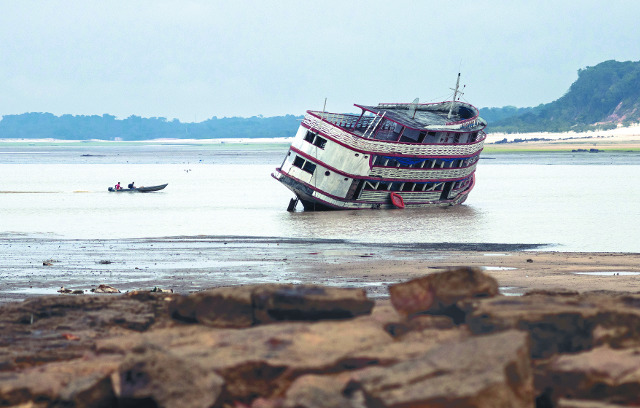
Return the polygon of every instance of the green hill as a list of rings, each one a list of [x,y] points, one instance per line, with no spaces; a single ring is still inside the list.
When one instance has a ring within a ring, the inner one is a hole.
[[[0,139],[42,139],[49,138],[65,140],[85,140],[89,139],[134,141],[164,138],[191,139],[240,138],[263,138],[294,137],[303,116],[290,115],[273,117],[256,116],[248,118],[235,117],[227,118],[213,118],[197,123],[183,123],[176,119],[169,121],[162,117],[144,118],[133,115],[125,119],[117,119],[111,115],[67,115],[57,116],[50,113],[25,113],[17,115],[5,115],[0,122]]]
[[[640,61],[621,62],[609,60],[592,67],[578,70],[578,78],[563,96],[550,103],[531,108],[482,108],[481,115],[490,123],[486,131],[512,133],[544,131],[559,132],[572,130],[577,131],[614,128],[619,124],[627,125],[640,121]]]

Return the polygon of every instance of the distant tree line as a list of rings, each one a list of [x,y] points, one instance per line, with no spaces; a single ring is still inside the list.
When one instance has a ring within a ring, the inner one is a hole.
[[[550,132],[604,130],[614,128],[619,124],[627,126],[640,121],[640,61],[619,62],[611,60],[578,71],[578,78],[564,95],[555,101],[534,107],[518,108],[513,106],[482,108],[479,113],[489,123],[487,132],[521,133],[546,131]],[[5,115],[0,122],[0,138],[22,138],[26,139],[49,138],[68,140],[100,139],[105,140],[147,140],[161,138],[193,139],[290,137],[295,135],[303,116],[251,117],[212,118],[198,123],[183,123],[176,119],[169,121],[161,117],[144,118],[134,115],[121,120],[109,114],[85,116],[69,115],[56,116],[50,113],[25,113],[18,115]]]
[[[294,136],[303,117],[291,115],[271,117],[256,116],[248,118],[235,117],[227,118],[213,118],[197,123],[183,123],[176,119],[169,121],[162,117],[143,118],[135,115],[121,120],[112,115],[68,115],[57,116],[50,113],[26,113],[15,115],[4,115],[0,121],[0,138],[13,138],[36,139],[50,138],[65,140],[86,140],[90,139],[131,141],[164,138],[191,139],[242,138],[269,138]]]
[[[546,131],[551,132],[598,130],[614,129],[619,123],[625,126],[640,121],[640,61],[619,62],[611,60],[578,71],[578,78],[564,95],[555,101],[530,108],[517,108],[510,106],[499,108],[481,108],[481,116],[489,122],[488,132],[520,133]]]

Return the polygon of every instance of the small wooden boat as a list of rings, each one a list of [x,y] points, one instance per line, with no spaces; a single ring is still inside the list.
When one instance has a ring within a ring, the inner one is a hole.
[[[165,184],[153,186],[146,186],[137,187],[130,189],[129,188],[117,190],[113,187],[109,187],[107,191],[114,192],[152,192],[161,190],[165,188],[168,184],[169,183],[165,183]]]

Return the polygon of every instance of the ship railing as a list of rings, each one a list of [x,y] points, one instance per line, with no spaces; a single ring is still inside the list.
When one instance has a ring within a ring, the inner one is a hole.
[[[390,130],[395,128],[395,123],[391,121],[381,121],[384,115],[364,115],[342,114],[319,112],[313,111],[312,114],[322,119],[323,120],[346,130],[362,130],[365,134],[367,130],[375,129],[380,130]],[[375,120],[379,123],[374,124]]]
[[[439,111],[448,110],[451,103],[451,101],[421,104],[401,103],[379,103],[377,107],[383,109],[405,108],[409,110],[409,107],[414,106],[419,110],[428,111]],[[473,117],[455,121],[446,122],[444,126],[452,127],[452,129],[465,129],[472,128],[481,124],[479,120],[479,110],[474,106],[465,102],[455,101],[456,105],[465,107],[476,113]]]
[[[373,115],[366,116],[350,114],[319,112],[314,111],[313,114],[323,120],[341,128],[351,130],[364,130],[368,128],[377,116]]]
[[[454,179],[467,177],[474,173],[477,166],[477,162],[467,167],[461,168],[426,169],[413,169],[395,168],[375,167],[370,171],[370,176],[375,177],[379,177],[387,179],[402,179],[406,180],[423,179]]]
[[[430,155],[439,156],[447,156],[472,155],[482,150],[487,135],[482,131],[478,132],[474,141],[463,144],[424,144],[395,142],[373,139],[367,139],[340,127],[333,123],[323,119],[315,112],[309,111],[301,123],[313,131],[318,131],[335,140],[358,151],[376,153],[396,154],[414,156]]]

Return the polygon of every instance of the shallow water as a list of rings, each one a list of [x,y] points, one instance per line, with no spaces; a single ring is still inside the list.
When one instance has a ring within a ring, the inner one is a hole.
[[[508,243],[549,244],[545,249],[567,251],[605,251],[640,252],[640,187],[636,181],[640,176],[640,160],[637,153],[555,154],[489,154],[479,163],[475,188],[464,205],[446,208],[378,211],[372,210],[309,213],[284,211],[292,194],[269,175],[281,163],[288,145],[185,145],[92,143],[84,145],[32,144],[0,144],[0,237],[53,237],[73,239],[117,238],[211,235],[321,239],[335,238],[366,242],[406,243],[408,247],[422,243]],[[165,190],[153,193],[109,193],[106,188],[119,181],[124,185],[134,180],[138,186],[170,183]]]

